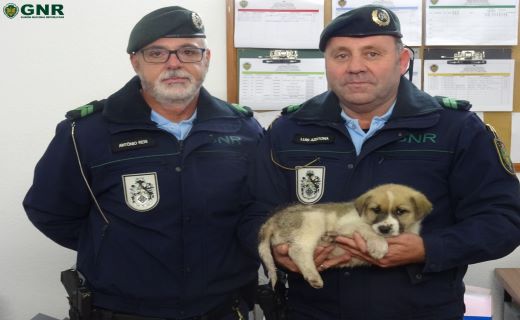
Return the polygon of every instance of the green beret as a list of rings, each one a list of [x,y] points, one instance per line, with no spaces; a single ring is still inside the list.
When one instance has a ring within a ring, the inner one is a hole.
[[[133,53],[138,51],[144,47],[160,38],[205,38],[204,27],[201,18],[197,13],[178,6],[171,6],[158,9],[144,16],[133,28],[130,35],[127,49],[127,53]]]
[[[336,17],[330,24],[325,27],[320,36],[319,49],[324,53],[328,40],[332,37],[362,37],[378,35],[390,35],[396,37],[401,38],[400,23],[397,16],[389,9],[383,6],[377,5],[368,5],[359,7],[346,12]]]

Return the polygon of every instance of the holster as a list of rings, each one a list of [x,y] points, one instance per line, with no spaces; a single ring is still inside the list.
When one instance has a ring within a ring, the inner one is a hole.
[[[89,320],[91,315],[92,305],[92,295],[89,289],[85,285],[84,281],[77,270],[73,269],[69,269],[61,272],[61,281],[67,291],[68,297],[67,297],[69,304],[69,316],[70,320]]]
[[[286,276],[284,273],[278,272],[279,280],[276,284],[274,290],[273,289],[270,283],[263,285],[259,285],[257,288],[257,292],[256,301],[262,310],[266,320],[288,320],[287,307],[287,297]]]

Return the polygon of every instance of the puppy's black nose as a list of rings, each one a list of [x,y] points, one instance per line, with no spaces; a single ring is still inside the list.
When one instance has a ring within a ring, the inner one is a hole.
[[[392,227],[387,225],[383,225],[378,227],[380,233],[382,234],[386,234],[390,233],[390,232],[392,229]]]

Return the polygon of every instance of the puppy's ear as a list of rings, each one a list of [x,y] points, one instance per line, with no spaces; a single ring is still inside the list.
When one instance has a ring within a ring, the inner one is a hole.
[[[420,192],[415,192],[411,197],[411,201],[414,206],[415,206],[416,210],[417,218],[420,219],[424,218],[424,217],[432,211],[433,207],[432,208],[432,203],[428,200],[426,196]]]
[[[356,199],[354,202],[355,207],[358,212],[359,215],[362,216],[364,212],[367,208],[369,201],[371,198],[372,197],[370,191],[363,194],[357,198]]]

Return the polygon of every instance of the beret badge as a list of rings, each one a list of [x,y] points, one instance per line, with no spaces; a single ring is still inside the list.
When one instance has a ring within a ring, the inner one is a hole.
[[[192,13],[192,20],[193,24],[197,29],[202,30],[203,28],[203,23],[201,18],[197,13],[193,12]]]
[[[374,9],[372,12],[372,20],[379,26],[383,26],[381,27],[388,26],[390,23],[390,16],[386,10],[378,8],[379,9]]]

